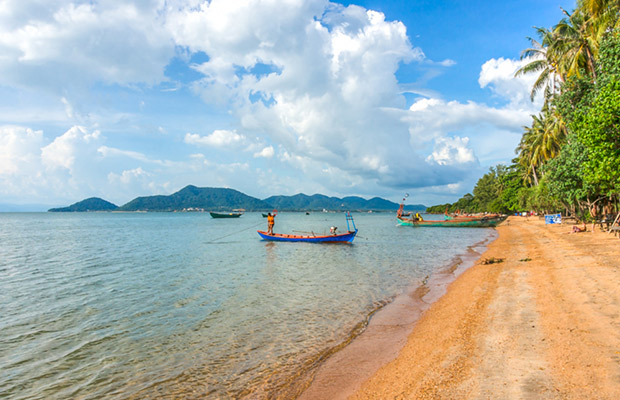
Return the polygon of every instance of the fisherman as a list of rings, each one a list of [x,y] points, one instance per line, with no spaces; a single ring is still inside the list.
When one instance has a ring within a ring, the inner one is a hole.
[[[268,228],[268,234],[273,234],[273,229],[275,222],[275,215],[273,215],[269,212],[267,216]]]
[[[418,211],[415,215],[417,221],[423,221],[423,219]]]

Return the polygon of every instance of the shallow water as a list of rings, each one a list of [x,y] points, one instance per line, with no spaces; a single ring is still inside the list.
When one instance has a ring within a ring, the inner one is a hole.
[[[248,397],[271,397],[317,364],[323,356],[361,330],[370,313],[435,270],[450,263],[454,257],[490,235],[491,229],[417,228],[397,226],[393,213],[354,214],[359,233],[353,245],[262,242],[255,231],[266,228],[266,220],[258,213],[248,213],[237,219],[211,219],[208,213],[19,213],[0,216],[0,393],[11,399],[231,398]],[[346,231],[344,213],[280,213],[276,219],[275,232],[290,233],[296,230],[328,232],[331,225]]]

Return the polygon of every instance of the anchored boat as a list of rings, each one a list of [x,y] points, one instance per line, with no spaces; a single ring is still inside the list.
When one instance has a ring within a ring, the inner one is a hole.
[[[495,214],[485,215],[474,215],[468,216],[460,215],[450,216],[446,215],[444,220],[424,220],[417,212],[414,216],[412,212],[408,219],[403,212],[405,198],[409,196],[406,194],[397,212],[397,220],[400,225],[418,227],[494,227],[505,220],[507,216]]]
[[[232,212],[226,213],[210,212],[211,217],[214,218],[239,218],[242,214],[243,216],[243,210],[233,210]]]
[[[470,218],[461,218],[445,220],[416,220],[415,217],[411,218],[406,218],[398,216],[397,218],[399,225],[419,227],[494,227],[505,220],[505,216]]]
[[[337,233],[335,228],[332,228],[330,234],[316,234],[312,232],[308,232],[308,234],[303,235],[272,233],[272,234],[262,231],[256,231],[264,240],[274,241],[295,242],[326,243],[352,243],[358,231],[355,225],[353,218],[349,212],[346,213],[347,228],[347,232],[339,234]]]

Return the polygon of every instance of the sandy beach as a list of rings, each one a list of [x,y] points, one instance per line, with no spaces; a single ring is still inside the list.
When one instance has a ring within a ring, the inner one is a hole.
[[[473,265],[462,273],[440,293],[432,290],[431,283],[416,303],[415,296],[402,307],[411,307],[411,318],[385,324],[383,332],[392,339],[379,348],[380,336],[367,334],[368,342],[355,340],[341,355],[330,358],[319,370],[312,384],[302,395],[302,399],[608,399],[620,399],[620,239],[601,231],[570,234],[571,225],[545,225],[543,219],[511,217],[496,229],[499,236]],[[406,334],[397,340],[389,331],[400,330]],[[380,319],[369,325],[370,330],[383,325]],[[491,258],[504,259],[501,263],[484,264]]]

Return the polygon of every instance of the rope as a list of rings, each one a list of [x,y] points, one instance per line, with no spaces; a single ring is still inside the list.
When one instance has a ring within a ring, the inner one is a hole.
[[[264,222],[261,222],[257,224],[243,229],[238,231],[236,231],[231,233],[215,239],[206,243],[208,244],[217,242],[225,238],[242,232],[251,229],[256,228],[256,227],[264,224]]]

